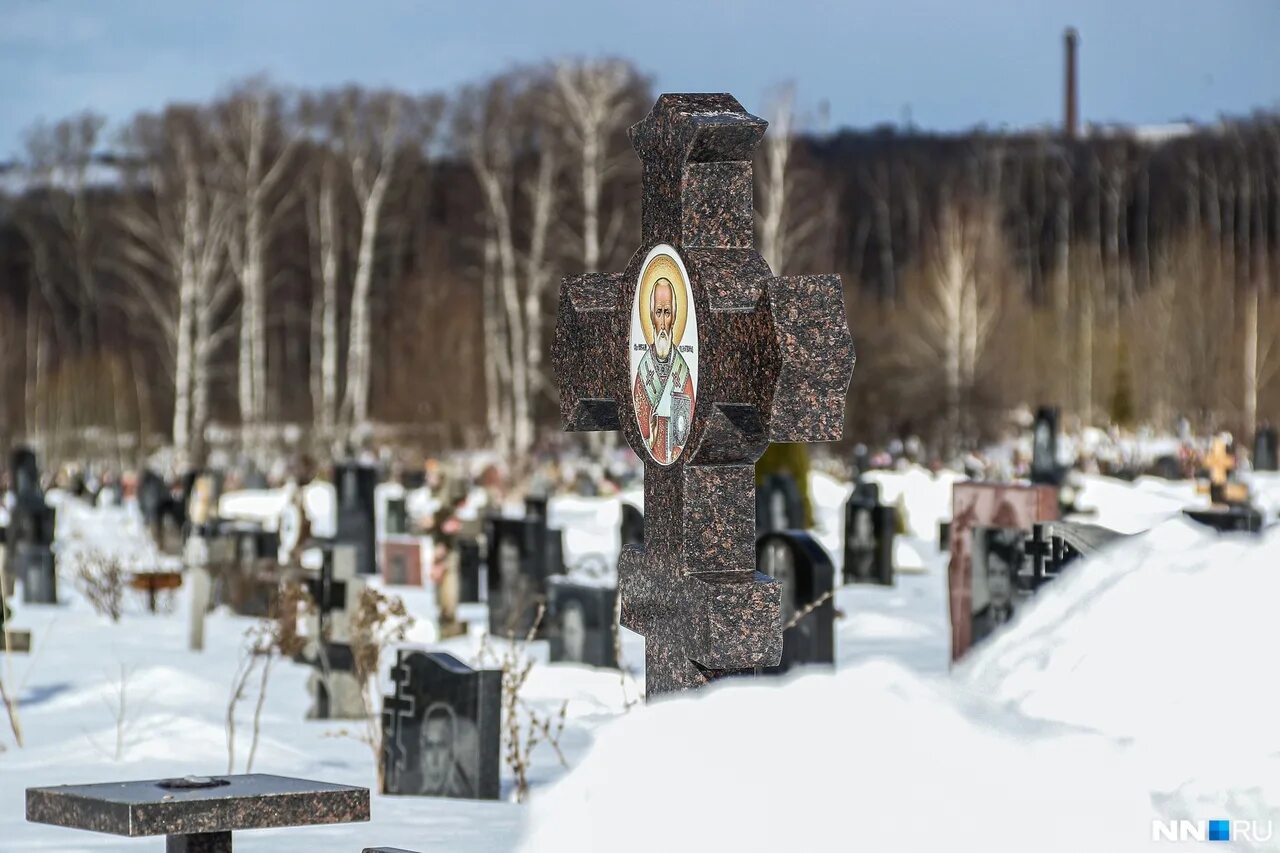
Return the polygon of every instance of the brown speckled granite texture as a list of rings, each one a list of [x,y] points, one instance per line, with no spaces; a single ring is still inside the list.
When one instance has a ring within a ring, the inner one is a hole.
[[[646,636],[647,691],[650,696],[695,687],[723,674],[778,663],[782,647],[779,585],[756,572],[754,464],[770,441],[827,441],[841,438],[846,394],[855,359],[838,276],[774,277],[753,243],[752,154],[768,126],[727,94],[662,94],[648,116],[629,131],[644,168],[643,241],[625,271],[569,277],[562,285],[554,357],[566,430],[620,430],[645,463],[645,545],[625,547],[619,561],[623,623]],[[698,320],[699,372],[695,412],[684,454],[671,466],[655,464],[646,451],[632,410],[628,347],[630,314],[641,266],[650,249],[661,242],[673,245],[685,263]]]
[[[28,821],[125,836],[217,834],[239,830],[368,821],[369,817],[369,789],[262,774],[221,776],[232,783],[221,787],[176,790],[159,787],[159,780],[33,788],[26,791],[26,813]]]

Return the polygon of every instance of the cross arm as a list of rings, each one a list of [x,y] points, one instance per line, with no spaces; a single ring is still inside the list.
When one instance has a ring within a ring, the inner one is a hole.
[[[559,383],[561,417],[567,431],[606,431],[619,429],[619,417],[616,397],[620,374],[625,374],[625,364],[618,359],[627,355],[615,343],[624,336],[621,306],[624,277],[622,273],[593,273],[584,275],[565,277],[561,287],[555,338],[554,367]]]
[[[773,442],[835,441],[842,437],[845,411],[844,405],[855,362],[855,354],[846,315],[841,279],[835,275],[804,275],[769,278],[765,287],[777,347],[781,356],[781,366],[769,411],[769,440]]]

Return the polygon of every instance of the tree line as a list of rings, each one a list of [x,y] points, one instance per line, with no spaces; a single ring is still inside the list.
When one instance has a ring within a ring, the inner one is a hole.
[[[259,79],[244,80],[208,104],[174,104],[113,127],[91,112],[30,129],[24,157],[6,170],[0,201],[0,441],[38,440],[53,460],[111,451],[129,458],[171,444],[181,464],[200,464],[212,442],[263,454],[289,440],[329,453],[337,444],[392,440],[424,450],[492,446],[514,461],[560,437],[549,358],[558,284],[562,274],[623,268],[638,244],[640,172],[624,131],[647,112],[655,95],[650,77],[624,60],[571,60],[518,68],[447,94],[352,88],[292,91]],[[1087,423],[1166,423],[1183,414],[1202,426],[1248,430],[1280,409],[1275,292],[1280,204],[1280,119],[1268,113],[1202,127],[1096,129],[1074,141],[1053,132],[933,134],[890,128],[825,132],[786,86],[752,106],[772,123],[756,162],[758,245],[776,273],[839,272],[844,278],[859,363],[851,389],[849,439],[874,442],[908,430],[948,453],[988,437],[1016,402],[1054,402]]]

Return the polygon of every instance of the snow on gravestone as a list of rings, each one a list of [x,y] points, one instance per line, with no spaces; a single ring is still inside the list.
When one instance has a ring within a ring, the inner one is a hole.
[[[623,624],[645,635],[647,693],[653,695],[697,687],[727,672],[777,665],[782,653],[780,585],[756,571],[754,464],[771,441],[824,441],[840,439],[854,356],[839,276],[774,276],[753,243],[752,155],[768,126],[727,94],[665,94],[628,134],[643,164],[642,244],[625,271],[567,277],[561,289],[554,353],[563,421],[568,431],[620,430],[645,464],[645,536],[643,545],[625,546],[618,562]]]
[[[396,692],[384,698],[382,715],[383,737],[383,793],[477,799],[497,799],[499,795],[499,760],[502,675],[500,670],[474,670],[448,653],[401,649],[391,673]]]

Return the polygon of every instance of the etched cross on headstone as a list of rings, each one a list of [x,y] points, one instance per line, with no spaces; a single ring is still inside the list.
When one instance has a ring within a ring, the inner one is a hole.
[[[779,584],[756,572],[754,464],[771,441],[836,441],[842,434],[845,398],[855,359],[838,276],[774,276],[753,244],[752,156],[768,125],[726,94],[661,95],[648,117],[630,129],[630,138],[643,164],[643,243],[623,273],[594,273],[566,278],[561,290],[554,356],[565,428],[572,431],[620,429],[645,464],[645,544],[625,547],[619,561],[623,624],[645,635],[648,695],[696,687],[723,673],[778,664],[783,647]]]

